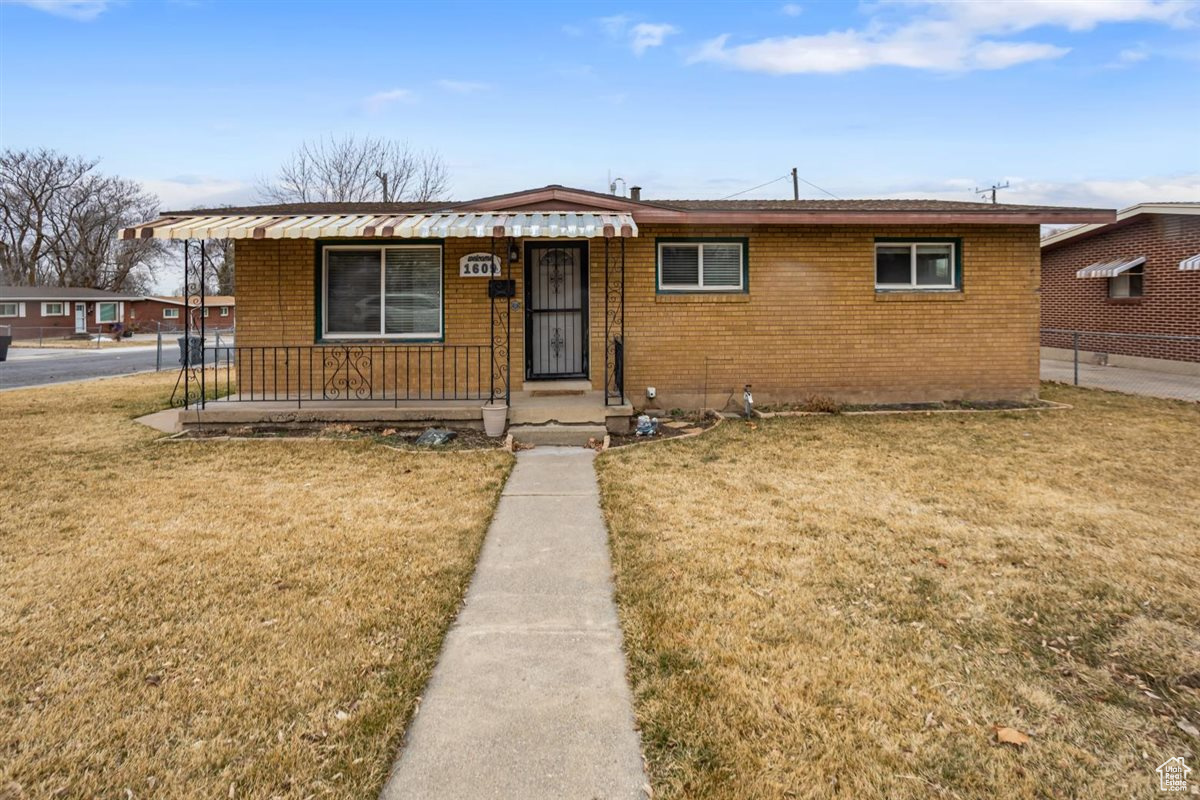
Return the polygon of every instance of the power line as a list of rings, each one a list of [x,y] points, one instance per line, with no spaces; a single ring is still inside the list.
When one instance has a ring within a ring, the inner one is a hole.
[[[721,198],[722,200],[731,198],[754,191],[782,180],[789,178],[791,174],[786,174],[761,184]]]
[[[720,199],[730,199],[765,187],[773,184],[777,182],[791,178],[794,182],[798,180],[815,189],[835,199],[842,199],[829,191],[805,179],[797,174],[795,168],[791,172],[753,187],[740,191]]]
[[[834,199],[840,200],[841,198],[829,191],[797,175],[798,180],[820,191]]]

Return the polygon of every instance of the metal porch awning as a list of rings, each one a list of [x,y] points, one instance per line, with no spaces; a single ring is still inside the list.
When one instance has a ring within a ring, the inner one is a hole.
[[[1193,256],[1186,258],[1179,262],[1179,270],[1184,271],[1200,271],[1200,254],[1198,254]]]
[[[1133,268],[1145,263],[1147,257],[1141,256],[1130,259],[1120,259],[1095,263],[1077,271],[1076,278],[1108,278],[1115,277]]]
[[[220,216],[213,215],[169,216],[121,230],[121,239],[286,239],[351,238],[488,238],[492,237],[569,238],[633,238],[639,233],[631,213],[553,211],[521,213],[460,213],[401,215],[306,215],[266,216],[244,215]]]

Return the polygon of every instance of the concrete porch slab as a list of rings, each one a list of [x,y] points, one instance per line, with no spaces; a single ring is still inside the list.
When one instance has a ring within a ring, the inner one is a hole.
[[[180,432],[182,428],[180,417],[180,409],[169,408],[136,418],[133,421],[163,433],[172,434]]]

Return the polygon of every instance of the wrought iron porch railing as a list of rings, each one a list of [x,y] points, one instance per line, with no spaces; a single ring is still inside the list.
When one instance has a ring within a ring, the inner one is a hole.
[[[223,395],[218,402],[265,401],[295,401],[298,406],[306,401],[389,401],[396,405],[405,401],[485,400],[505,396],[504,376],[496,376],[490,345],[312,345],[308,346],[205,346],[204,353],[205,370],[193,362],[190,383],[194,385],[185,402],[204,402],[214,394]]]

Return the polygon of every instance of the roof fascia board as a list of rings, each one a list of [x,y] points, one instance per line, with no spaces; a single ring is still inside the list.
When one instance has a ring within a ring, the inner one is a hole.
[[[1200,215],[1200,203],[1192,204],[1166,204],[1144,203],[1135,205],[1119,211],[1113,220],[1107,223],[1091,224],[1080,225],[1054,234],[1045,238],[1040,245],[1044,249],[1056,246],[1062,243],[1075,238],[1088,235],[1116,223],[1124,222],[1145,214],[1178,215]]]
[[[663,209],[633,209],[632,213],[637,223],[680,222],[687,224],[894,224],[1041,224],[1060,222],[1111,222],[1114,216],[1112,211],[977,212],[900,211],[712,211],[669,212]]]

